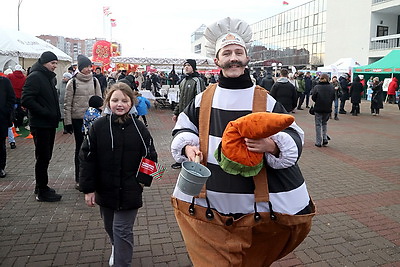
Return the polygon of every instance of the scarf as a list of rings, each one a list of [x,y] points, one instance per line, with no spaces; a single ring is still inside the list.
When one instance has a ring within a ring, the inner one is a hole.
[[[250,76],[249,70],[246,68],[241,76],[234,78],[228,78],[223,76],[222,71],[222,69],[219,75],[219,86],[223,88],[230,89],[238,89],[249,88],[253,86],[253,83]]]

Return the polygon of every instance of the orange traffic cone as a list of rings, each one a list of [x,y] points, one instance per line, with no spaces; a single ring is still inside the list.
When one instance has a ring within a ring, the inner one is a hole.
[[[17,133],[15,128],[16,127],[12,126],[12,130],[14,137],[17,137],[21,135]]]
[[[26,139],[33,139],[33,137],[31,133],[26,137],[24,138]]]

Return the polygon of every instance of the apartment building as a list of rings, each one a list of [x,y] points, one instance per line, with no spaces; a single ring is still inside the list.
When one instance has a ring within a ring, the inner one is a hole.
[[[400,49],[400,0],[314,0],[304,4],[260,21],[250,25],[253,31],[253,43],[250,50],[251,61],[249,66],[256,68],[269,67],[275,63],[286,67],[293,66],[297,68],[315,69],[320,66],[329,65],[341,58],[352,58],[362,65],[372,63],[388,54],[392,49]],[[205,37],[192,40],[192,51],[205,55]],[[196,31],[196,36],[203,27],[199,27]]]

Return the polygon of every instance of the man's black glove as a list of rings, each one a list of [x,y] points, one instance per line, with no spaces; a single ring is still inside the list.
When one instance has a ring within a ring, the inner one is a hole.
[[[73,128],[72,124],[68,124],[70,125],[64,125],[64,128],[67,133],[72,134],[73,132]]]

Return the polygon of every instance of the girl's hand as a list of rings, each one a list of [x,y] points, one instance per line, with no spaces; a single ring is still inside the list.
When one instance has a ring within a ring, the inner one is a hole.
[[[92,193],[85,194],[85,203],[88,205],[86,206],[93,207],[95,206],[95,194],[94,192]]]

